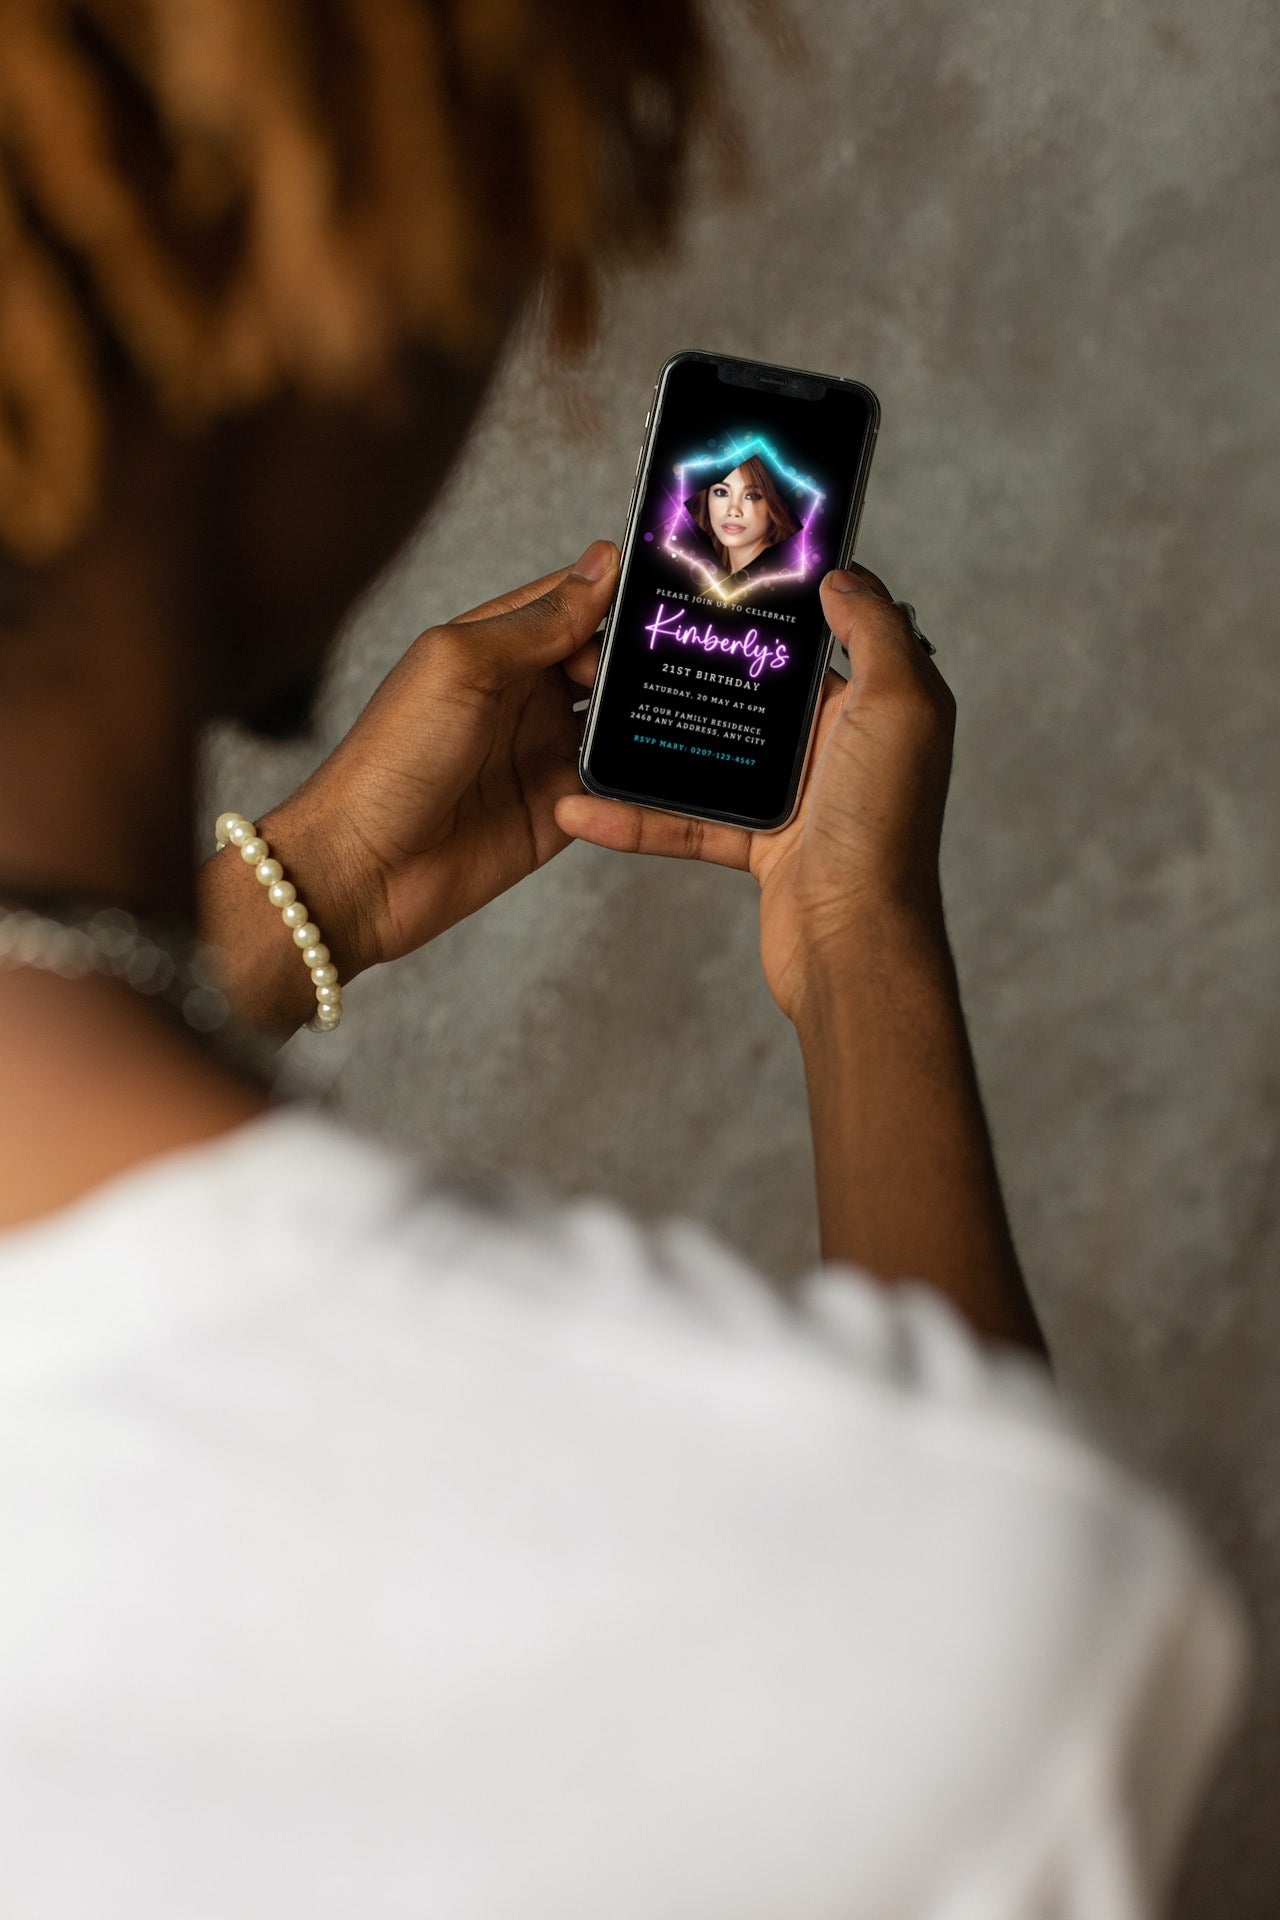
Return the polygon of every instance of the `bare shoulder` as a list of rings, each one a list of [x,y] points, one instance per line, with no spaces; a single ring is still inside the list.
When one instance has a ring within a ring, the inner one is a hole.
[[[156,1155],[211,1138],[258,1116],[268,1104],[267,1092],[237,1074],[146,1007],[97,980],[70,982],[38,974],[0,973],[0,1229],[19,1226],[70,1205],[101,1183]]]

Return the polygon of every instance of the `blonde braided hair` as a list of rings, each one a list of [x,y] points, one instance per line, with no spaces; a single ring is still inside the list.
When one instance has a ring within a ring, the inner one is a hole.
[[[666,238],[707,71],[697,0],[654,0],[616,9],[600,0],[0,0],[0,548],[25,565],[61,555],[92,522],[109,435],[112,383],[135,383],[176,430],[193,430],[286,389],[342,395],[370,388],[408,342],[421,340],[460,360],[489,346],[512,297],[547,272],[562,338],[586,334],[601,252],[632,252]]]

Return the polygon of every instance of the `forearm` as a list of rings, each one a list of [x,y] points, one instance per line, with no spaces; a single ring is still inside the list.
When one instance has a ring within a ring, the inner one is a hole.
[[[909,1277],[930,1283],[947,1295],[981,1333],[1044,1350],[1010,1234],[962,1011],[952,958],[941,923],[888,910],[822,960],[797,1018],[809,1090],[824,1258],[849,1261],[890,1281]]]

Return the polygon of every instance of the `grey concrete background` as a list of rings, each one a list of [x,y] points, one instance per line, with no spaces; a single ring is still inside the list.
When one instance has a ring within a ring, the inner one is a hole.
[[[1031,8],[1021,0],[813,0],[799,11],[813,60],[790,74],[733,12],[720,15],[749,130],[752,179],[733,205],[702,193],[677,261],[616,287],[599,347],[569,382],[552,383],[533,343],[512,357],[449,495],[343,639],[325,706],[324,741],[337,737],[414,631],[619,533],[650,384],[670,350],[700,344],[863,377],[881,393],[885,416],[859,552],[918,607],[960,701],[958,756],[945,854],[950,919],[1017,1233],[1066,1380],[1130,1456],[1183,1494],[1246,1586],[1266,1647],[1250,1722],[1199,1838],[1182,1893],[1185,1920],[1259,1920],[1280,1910],[1280,761],[1277,672],[1277,12],[1268,0],[1098,0],[1091,8]],[[602,1190],[642,1213],[676,1208],[711,1223],[782,1277],[814,1255],[811,1173],[797,1053],[758,976],[753,888],[743,877],[574,849],[470,924],[348,994],[349,1019],[323,1055],[336,1106],[362,1128],[571,1190]],[[316,749],[272,752],[224,738],[211,756],[216,804],[265,807],[307,770]]]

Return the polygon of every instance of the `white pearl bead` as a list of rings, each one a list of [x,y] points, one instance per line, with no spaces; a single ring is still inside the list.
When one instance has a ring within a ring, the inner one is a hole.
[[[313,1024],[319,1031],[332,1031],[342,1019],[341,983],[328,946],[323,942],[319,927],[310,919],[305,904],[299,900],[296,887],[285,878],[282,863],[271,855],[269,846],[258,833],[254,821],[231,809],[218,816],[214,833],[219,846],[235,845],[253,871],[300,949],[316,993],[316,1009]],[[2,923],[0,932],[8,931],[8,923]]]

